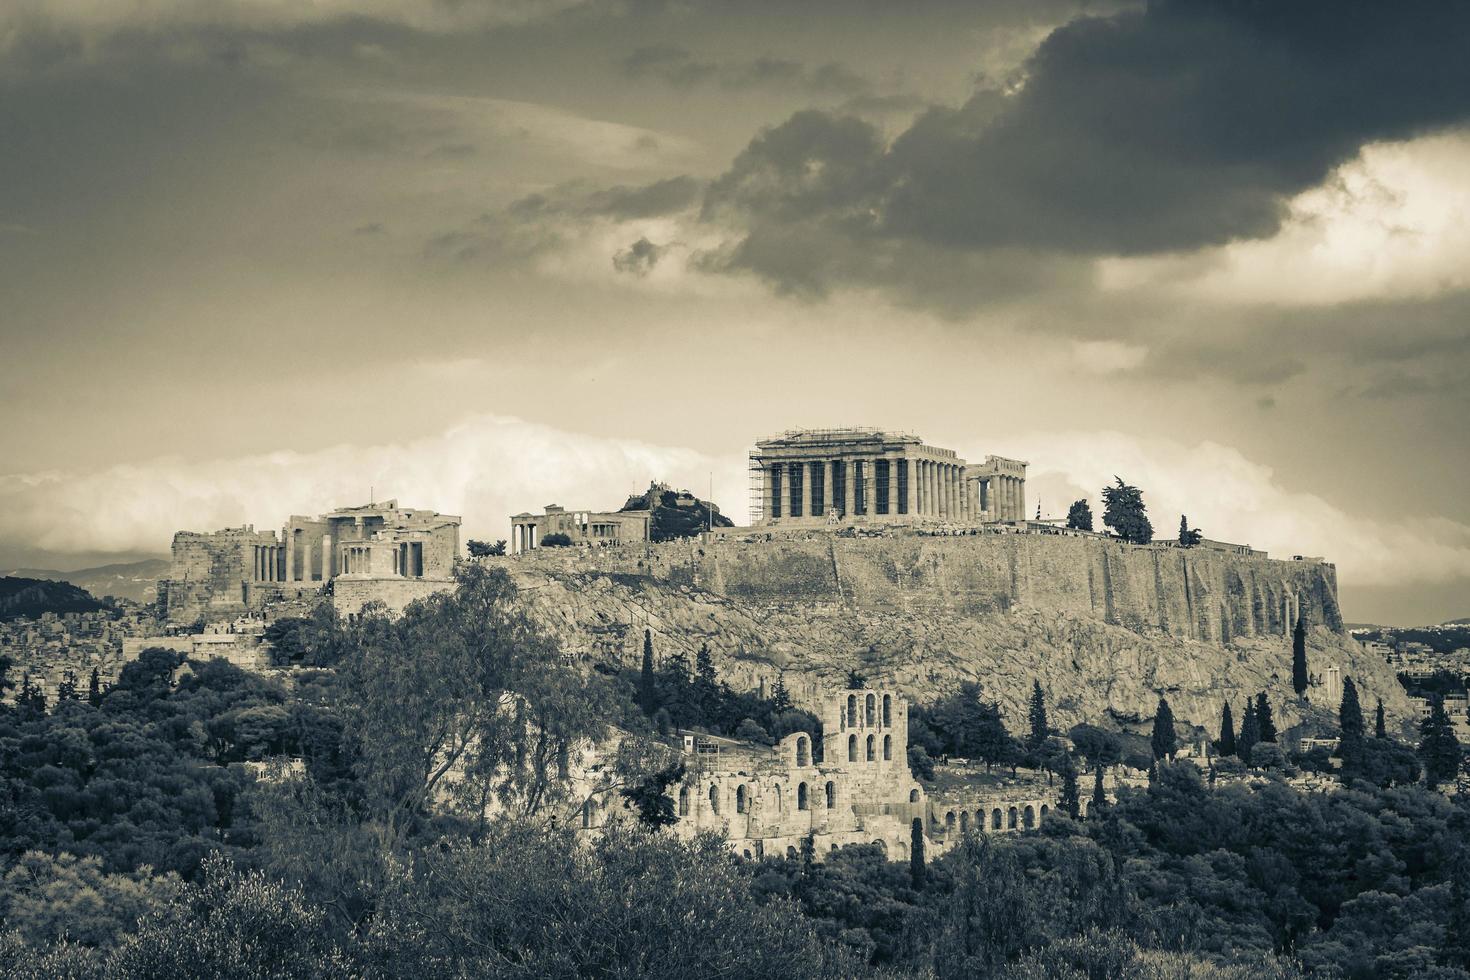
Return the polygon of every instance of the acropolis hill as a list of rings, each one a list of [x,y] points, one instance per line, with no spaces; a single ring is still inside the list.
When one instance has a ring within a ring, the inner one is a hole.
[[[538,618],[572,654],[636,664],[645,627],[661,651],[691,654],[707,642],[726,678],[737,686],[769,685],[780,672],[798,700],[840,687],[850,667],[923,703],[964,680],[979,680],[1013,720],[1023,718],[1033,677],[1041,682],[1059,721],[1137,724],[1151,718],[1159,692],[1167,695],[1178,719],[1206,728],[1217,725],[1221,702],[1267,690],[1287,726],[1302,719],[1290,691],[1290,629],[1296,615],[1306,617],[1311,672],[1324,677],[1333,666],[1384,701],[1391,716],[1409,717],[1411,708],[1387,666],[1341,632],[1334,567],[1320,562],[1284,561],[1211,549],[1131,545],[1097,536],[993,529],[950,535],[895,527],[858,536],[816,529],[779,535],[745,531],[685,542],[605,549],[540,549],[503,560]],[[1323,708],[1330,699],[1325,687],[1311,693]]]

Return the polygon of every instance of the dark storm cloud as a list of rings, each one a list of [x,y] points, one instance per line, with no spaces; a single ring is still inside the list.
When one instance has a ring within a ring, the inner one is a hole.
[[[1019,92],[979,91],[961,108],[931,108],[890,144],[869,123],[817,111],[802,112],[757,136],[709,190],[704,215],[745,226],[750,237],[731,251],[725,267],[773,274],[757,260],[764,241],[791,236],[794,222],[866,244],[898,240],[957,250],[1025,249],[1090,256],[1182,250],[1271,235],[1280,227],[1287,198],[1319,183],[1368,141],[1400,139],[1465,121],[1470,112],[1470,4],[1410,0],[1395,4],[1314,0],[1270,5],[1243,0],[1164,0],[1139,11],[1073,21],[1053,32],[1027,64]],[[817,285],[837,272],[825,255],[795,256],[798,265],[779,273],[791,284]]]
[[[612,261],[616,271],[641,276],[647,275],[669,247],[657,245],[645,237],[641,237],[626,248],[615,254]]]
[[[813,94],[855,96],[867,93],[872,87],[871,81],[841,63],[829,62],[812,67],[795,59],[767,56],[740,61],[719,61],[701,60],[686,48],[671,43],[639,47],[622,60],[622,69],[628,77],[635,79],[654,78],[679,88],[713,82],[732,90],[762,87],[797,88]]]

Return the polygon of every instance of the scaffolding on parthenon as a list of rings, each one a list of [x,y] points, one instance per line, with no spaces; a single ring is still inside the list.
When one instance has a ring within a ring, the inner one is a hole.
[[[761,523],[765,516],[764,468],[758,450],[751,450],[748,457],[749,497],[749,526],[755,526]]]

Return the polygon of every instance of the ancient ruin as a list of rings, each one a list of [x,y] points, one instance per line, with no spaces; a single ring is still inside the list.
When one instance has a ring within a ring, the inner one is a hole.
[[[398,607],[452,581],[454,563],[458,559],[460,518],[423,509],[399,508],[396,499],[343,508],[313,517],[292,515],[281,531],[256,531],[253,525],[207,533],[180,531],[174,536],[170,575],[159,583],[159,602],[166,617],[177,624],[200,618],[229,618],[269,602],[319,590],[329,582],[355,583],[354,596],[369,590],[391,607]],[[374,589],[363,590],[366,583],[377,583]]]
[[[1024,519],[1026,462],[988,455],[984,464],[972,466],[952,450],[927,445],[914,434],[870,428],[833,429],[795,429],[759,442],[750,455],[752,525],[764,526],[829,524],[850,521],[911,523],[921,521],[971,524]]]

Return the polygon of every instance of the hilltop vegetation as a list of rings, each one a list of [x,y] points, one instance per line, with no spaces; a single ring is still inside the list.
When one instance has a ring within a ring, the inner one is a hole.
[[[650,536],[653,541],[660,542],[698,536],[709,527],[733,527],[733,521],[721,514],[707,501],[700,500],[687,491],[675,491],[655,482],[646,492],[630,496],[620,511],[651,510]]]
[[[46,613],[88,612],[108,608],[105,603],[97,599],[85,590],[66,582],[8,576],[0,578],[0,622],[21,618],[36,618]]]

